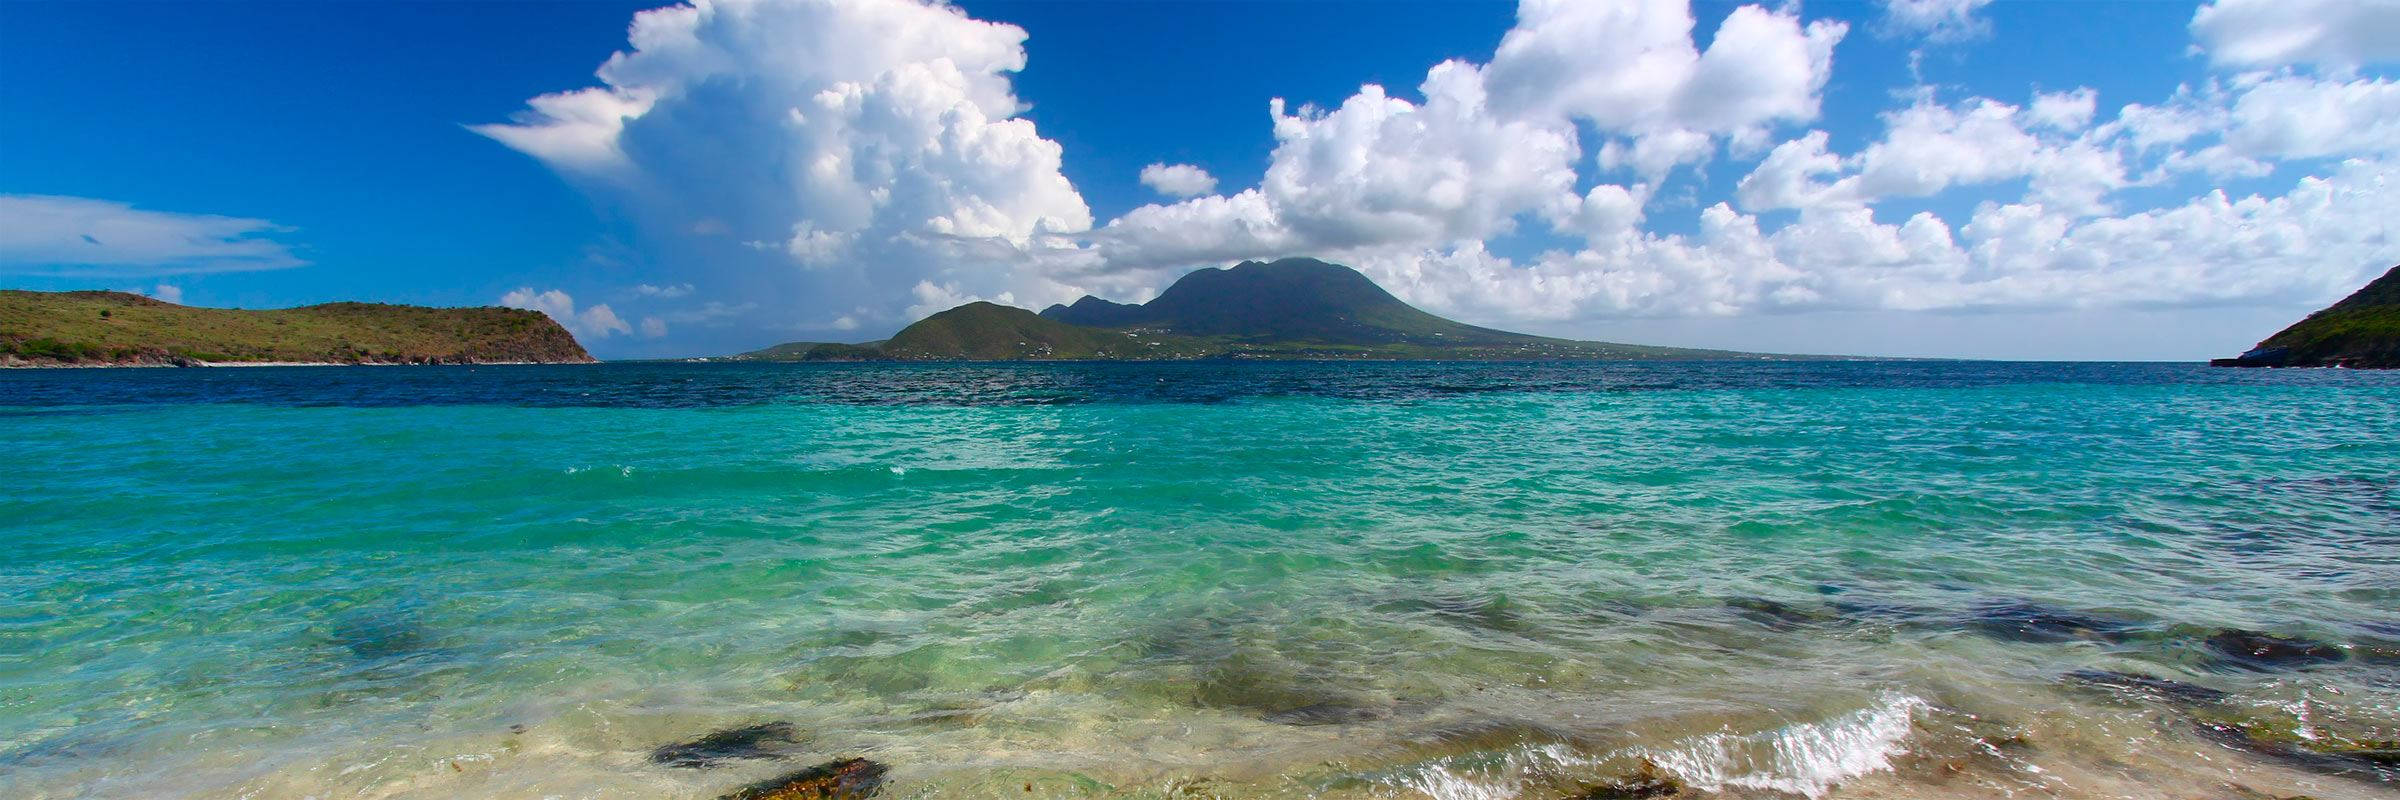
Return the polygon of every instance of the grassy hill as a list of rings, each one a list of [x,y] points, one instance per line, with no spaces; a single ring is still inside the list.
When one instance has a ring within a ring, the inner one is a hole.
[[[189,307],[117,291],[43,292],[0,290],[0,365],[123,365],[228,362],[394,363],[589,362],[593,360],[567,331],[540,312],[501,308],[441,308],[346,302],[273,310],[243,310]]]
[[[2400,368],[2400,266],[2396,266],[2351,295],[2260,342],[2257,347],[2239,357],[2211,362],[2221,366],[2342,366],[2362,368]]]
[[[1037,313],[980,301],[939,313],[906,327],[885,342],[854,345],[791,343],[730,357],[752,361],[869,360],[963,360],[1394,359],[1516,360],[1571,359],[1758,359],[1756,354],[1568,340],[1505,332],[1452,321],[1409,306],[1351,268],[1308,259],[1287,259],[1270,263],[1248,262],[1230,269],[1202,269],[1185,276],[1151,302],[1132,306],[1089,297]]]
[[[879,348],[887,357],[904,360],[985,360],[1108,359],[1133,360],[1207,357],[1216,351],[1210,344],[1186,337],[1153,333],[1128,332],[1068,324],[1041,317],[1028,310],[977,301],[930,316],[901,330]]]

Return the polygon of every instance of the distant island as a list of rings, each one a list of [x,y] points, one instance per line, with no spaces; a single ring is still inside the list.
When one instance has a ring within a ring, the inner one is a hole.
[[[247,310],[190,307],[123,292],[99,291],[51,292],[0,290],[0,366],[197,366],[217,364],[389,364],[588,363],[594,360],[569,332],[541,312],[504,308],[447,308],[344,302],[271,310]]]
[[[2246,367],[2303,367],[2400,368],[2400,266],[2396,266],[2346,298],[2301,320],[2259,343],[2255,348],[2237,357],[2211,360],[2213,366]]]
[[[1229,269],[1207,268],[1187,274],[1151,302],[1127,305],[1087,296],[1070,305],[1055,305],[1040,312],[985,302],[970,303],[928,316],[885,340],[861,343],[794,342],[713,360],[749,361],[1166,360],[1231,359],[1507,360],[1774,359],[1795,357],[1571,340],[1508,332],[1452,321],[1407,305],[1355,269],[1312,259],[1296,258],[1267,262],[1245,262]]]

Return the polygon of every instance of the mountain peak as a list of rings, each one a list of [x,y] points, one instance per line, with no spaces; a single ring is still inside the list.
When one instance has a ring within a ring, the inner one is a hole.
[[[1355,269],[1310,258],[1287,258],[1270,262],[1246,261],[1230,268],[1206,268],[1187,273],[1151,302],[1131,306],[1087,297],[1070,306],[1052,306],[1043,316],[1069,324],[1118,328],[1155,328],[1191,336],[1229,336],[1260,341],[1309,341],[1332,344],[1374,345],[1410,341],[1459,341],[1443,338],[1478,330],[1424,313],[1397,299]]]
[[[1053,305],[1039,313],[979,301],[921,319],[883,342],[849,346],[794,344],[736,357],[759,360],[842,360],[865,359],[934,360],[1278,358],[1496,359],[1756,358],[1747,354],[1574,341],[1500,331],[1452,321],[1412,307],[1351,268],[1307,257],[1192,270],[1147,304],[1124,304],[1087,296],[1071,304]]]

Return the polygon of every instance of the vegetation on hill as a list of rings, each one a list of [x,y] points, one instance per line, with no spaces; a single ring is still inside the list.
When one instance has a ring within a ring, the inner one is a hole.
[[[2218,366],[2340,366],[2360,368],[2400,368],[2400,266],[2396,266],[2346,298],[2265,339],[2257,347],[2239,357],[2212,361]]]
[[[1121,331],[1067,324],[1047,319],[1028,310],[977,301],[930,316],[898,332],[879,348],[888,357],[905,360],[1144,359],[1199,358],[1213,353],[1209,344],[1185,337],[1164,334]]]
[[[1694,359],[1765,358],[1753,354],[1567,340],[1506,332],[1459,323],[1411,307],[1350,268],[1309,259],[1288,259],[1270,263],[1248,262],[1230,269],[1204,269],[1188,274],[1155,299],[1139,306],[1086,297],[1071,305],[1053,306],[1040,314],[985,302],[972,303],[927,317],[882,342],[851,345],[792,343],[730,357],[750,361],[878,360],[1180,360],[1214,358],[1297,359]]]
[[[121,365],[274,362],[415,364],[525,362],[578,363],[593,361],[568,331],[540,312],[503,308],[442,308],[347,302],[274,310],[246,310],[188,307],[128,293],[99,291],[51,292],[0,290],[0,365]]]

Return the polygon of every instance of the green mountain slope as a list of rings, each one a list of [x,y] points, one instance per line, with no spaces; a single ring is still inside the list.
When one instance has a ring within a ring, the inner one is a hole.
[[[1111,303],[1087,297],[1072,306],[1053,306],[1042,315],[1073,324],[1112,327],[1153,327],[1194,336],[1226,336],[1254,342],[1307,342],[1331,345],[1375,345],[1412,344],[1435,347],[1588,344],[1499,331],[1452,321],[1411,307],[1353,269],[1312,259],[1293,258],[1268,263],[1246,262],[1229,269],[1203,269],[1188,274],[1151,302],[1137,306]]]
[[[2263,340],[2257,347],[2237,358],[2212,360],[2218,366],[2289,366],[2306,367],[2339,366],[2362,368],[2400,368],[2400,266],[2396,266],[2346,298]]]
[[[884,342],[850,346],[838,352],[816,343],[791,343],[728,358],[759,361],[844,360],[1192,359],[1212,358],[1309,359],[1758,359],[1755,354],[1567,340],[1506,332],[1459,323],[1411,307],[1353,269],[1310,259],[1286,259],[1269,263],[1247,262],[1229,269],[1202,269],[1186,275],[1150,302],[1133,306],[1086,296],[1071,305],[1055,305],[1040,314],[988,303],[971,303],[921,320]]]
[[[0,365],[119,365],[235,362],[401,363],[590,362],[591,358],[568,331],[540,312],[501,308],[440,308],[345,302],[276,310],[244,310],[188,307],[123,292],[43,292],[0,290]]]
[[[1067,324],[1044,318],[1028,310],[977,301],[930,316],[903,329],[879,347],[886,357],[905,360],[1136,359],[1198,358],[1211,354],[1210,345],[1186,337],[1112,330]]]

